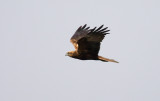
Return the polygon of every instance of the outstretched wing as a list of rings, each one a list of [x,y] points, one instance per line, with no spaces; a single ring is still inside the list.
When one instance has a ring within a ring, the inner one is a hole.
[[[98,54],[100,47],[100,43],[104,38],[106,34],[110,34],[106,32],[110,31],[106,29],[109,27],[103,28],[103,25],[98,28],[88,29],[91,27],[86,27],[87,25],[85,24],[84,26],[80,26],[75,33],[71,38],[71,40],[70,40],[72,44],[73,44],[75,48],[78,52],[78,53],[83,54],[90,54],[94,55],[92,54],[98,55]]]
[[[86,35],[90,32],[89,29],[91,27],[88,27],[86,28],[87,25],[85,24],[86,25],[82,26],[79,27],[71,38],[70,40],[71,42],[74,46],[77,51],[78,47],[78,43],[77,42],[82,38],[86,36],[88,36]]]

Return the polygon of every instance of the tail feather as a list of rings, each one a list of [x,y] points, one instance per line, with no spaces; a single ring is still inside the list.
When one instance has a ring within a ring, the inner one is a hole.
[[[112,59],[105,58],[101,56],[98,56],[98,59],[105,62],[111,62],[120,63]]]

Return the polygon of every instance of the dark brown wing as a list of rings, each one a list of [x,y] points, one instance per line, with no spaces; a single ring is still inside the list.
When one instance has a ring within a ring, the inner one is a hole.
[[[109,27],[103,28],[102,29],[103,25],[98,28],[89,29],[89,27],[86,27],[86,25],[83,26],[80,26],[72,37],[71,40],[71,41],[73,44],[75,48],[78,52],[80,54],[85,54],[98,55],[98,54],[100,47],[100,43],[104,38],[106,34],[110,34],[106,32],[110,31],[106,29]]]
[[[89,29],[91,27],[88,27],[86,28],[87,25],[85,24],[86,25],[82,26],[79,27],[71,38],[70,40],[71,42],[74,46],[77,51],[78,47],[78,43],[77,43],[80,39],[86,37],[84,36],[88,36],[86,35],[90,32]]]

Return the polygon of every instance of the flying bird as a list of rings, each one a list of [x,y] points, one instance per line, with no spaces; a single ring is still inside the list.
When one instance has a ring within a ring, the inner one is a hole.
[[[98,27],[95,27],[92,29],[91,30],[89,26],[88,28],[86,23],[84,26],[80,26],[76,31],[74,35],[71,37],[70,42],[74,45],[75,49],[75,51],[70,51],[66,53],[67,54],[65,55],[73,58],[83,60],[100,60],[106,62],[113,62],[118,63],[118,62],[112,59],[105,58],[101,56],[98,56],[98,54],[100,49],[100,45],[106,34],[110,34],[107,32],[109,32],[108,27],[103,28],[104,25],[101,25],[101,26],[97,28]]]

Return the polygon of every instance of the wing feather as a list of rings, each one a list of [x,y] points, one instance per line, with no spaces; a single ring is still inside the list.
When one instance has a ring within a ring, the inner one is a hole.
[[[104,25],[102,25],[96,30],[95,31],[95,32],[99,31]]]
[[[71,42],[74,46],[76,50],[80,53],[93,54],[97,55],[99,51],[100,47],[100,43],[104,38],[106,34],[110,34],[108,33],[107,32],[111,31],[106,29],[108,29],[108,27],[103,28],[104,25],[101,25],[101,26],[97,28],[97,27],[92,28],[94,29],[90,29],[90,27],[86,27],[87,25],[86,23],[84,26],[80,26],[75,33],[71,38],[70,40]]]

